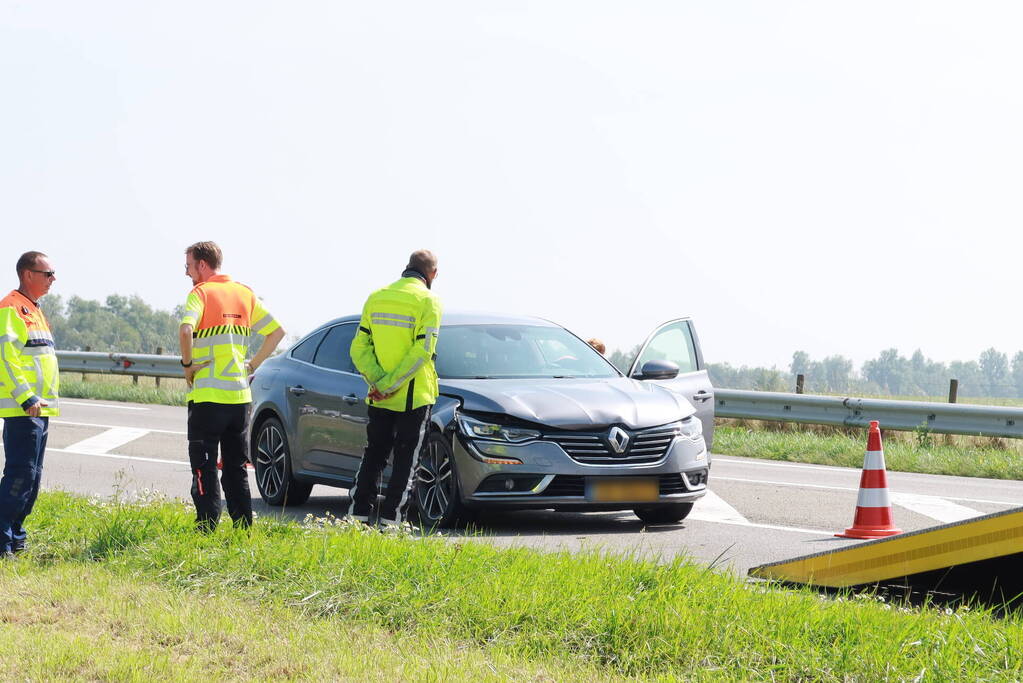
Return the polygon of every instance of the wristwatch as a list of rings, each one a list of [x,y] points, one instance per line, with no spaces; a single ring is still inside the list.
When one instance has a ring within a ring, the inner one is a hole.
[[[189,367],[193,364],[191,360],[187,365],[183,360],[179,360],[179,361],[183,368],[184,367]]]

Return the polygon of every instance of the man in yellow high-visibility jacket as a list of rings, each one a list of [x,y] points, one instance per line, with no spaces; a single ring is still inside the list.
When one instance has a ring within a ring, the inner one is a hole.
[[[188,452],[192,474],[191,494],[197,510],[196,525],[199,530],[209,532],[216,528],[221,514],[221,492],[217,476],[218,444],[223,465],[222,482],[229,513],[236,526],[250,526],[252,521],[251,497],[246,469],[247,455],[246,429],[251,396],[247,379],[270,355],[284,337],[284,331],[249,288],[220,273],[222,252],[214,242],[197,242],[186,249],[186,273],[195,285],[188,296],[179,331],[182,364],[190,390],[188,394]],[[250,361],[245,361],[252,332],[264,337],[261,347]]]
[[[434,362],[441,317],[441,302],[430,290],[437,273],[437,259],[429,250],[419,250],[412,254],[408,265],[399,280],[371,294],[364,306],[359,329],[351,345],[351,356],[355,366],[369,385],[367,444],[350,496],[352,500],[349,515],[368,524],[377,496],[377,479],[393,450],[392,473],[376,518],[382,527],[396,527],[402,524],[413,484],[419,455],[428,429],[431,408],[438,396],[438,382]]]
[[[24,549],[27,535],[23,523],[32,510],[40,488],[49,417],[58,415],[59,374],[53,337],[38,300],[48,292],[56,276],[47,255],[32,250],[21,256],[16,265],[20,286],[0,300],[0,416],[3,420],[4,468],[0,486],[0,556],[9,556]]]

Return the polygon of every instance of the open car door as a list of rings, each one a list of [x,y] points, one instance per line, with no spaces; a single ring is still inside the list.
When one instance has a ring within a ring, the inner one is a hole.
[[[631,378],[660,384],[682,395],[695,407],[697,416],[703,424],[703,434],[709,452],[712,444],[714,425],[714,392],[705,365],[692,321],[686,317],[664,323],[654,330],[642,346],[628,373]],[[662,361],[653,365],[664,367],[663,361],[668,361],[678,366],[679,373],[671,378],[658,378],[644,375],[643,367],[652,361]]]

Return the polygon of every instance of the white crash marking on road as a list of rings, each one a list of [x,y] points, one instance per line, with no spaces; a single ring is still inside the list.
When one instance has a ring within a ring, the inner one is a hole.
[[[123,427],[113,427],[99,434],[65,447],[65,451],[95,455],[104,454],[114,449],[144,436],[150,432],[146,429]]]
[[[951,523],[980,516],[984,513],[938,497],[924,495],[892,492],[889,497],[893,504],[932,518],[943,523]]]
[[[715,476],[714,481],[730,481],[755,484],[771,484],[769,485],[829,490],[858,492],[858,487],[843,487],[793,482],[754,479],[733,477]],[[912,494],[941,500],[983,504],[1002,505],[1013,507],[1019,507],[1019,501],[1012,501],[981,499],[951,496],[923,496],[923,494]]]
[[[151,458],[108,453],[84,453],[65,449],[51,448],[47,448],[47,453],[51,452],[89,457],[97,457],[155,463],[176,465],[180,465],[188,468],[190,464],[186,461],[180,460],[171,460]]]
[[[713,456],[712,462],[720,462],[741,465],[749,465],[765,467],[792,469],[800,469],[823,470],[843,472],[857,471],[857,468],[823,465],[803,464],[788,462],[783,462],[756,460],[736,459],[719,456]]]
[[[714,522],[727,522],[735,524],[750,525],[749,521],[733,507],[712,491],[708,491],[706,495],[696,502],[688,518]]]
[[[107,429],[112,429],[122,427],[118,425],[110,425],[86,422],[68,421],[67,420],[51,418],[50,424],[75,426],[96,427]],[[167,430],[152,428],[142,428],[149,432],[156,433],[183,435],[188,433],[184,431]]]
[[[109,408],[122,410],[141,411],[149,411],[152,409],[146,407],[128,406],[109,404],[104,404],[88,402],[69,401],[61,398],[60,405],[69,405],[89,407],[100,408]]]
[[[750,522],[741,513],[712,491],[708,491],[706,495],[697,501],[687,519],[706,522],[728,524],[738,526],[788,531],[818,535],[831,533],[826,531],[811,529],[764,524]]]

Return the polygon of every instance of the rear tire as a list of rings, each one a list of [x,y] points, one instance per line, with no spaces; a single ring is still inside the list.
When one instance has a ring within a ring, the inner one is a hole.
[[[296,506],[305,503],[310,496],[313,484],[296,481],[292,474],[291,456],[286,434],[282,424],[276,417],[270,417],[260,424],[252,443],[252,458],[260,496],[270,506]]]
[[[687,503],[670,504],[647,507],[634,508],[634,514],[642,521],[648,524],[667,524],[678,523],[687,517],[690,513],[694,504],[691,502]]]
[[[425,529],[452,527],[457,525],[467,517],[467,512],[460,499],[460,490],[451,447],[445,437],[439,433],[431,431],[421,453],[417,469],[414,490],[414,513],[419,525]]]

